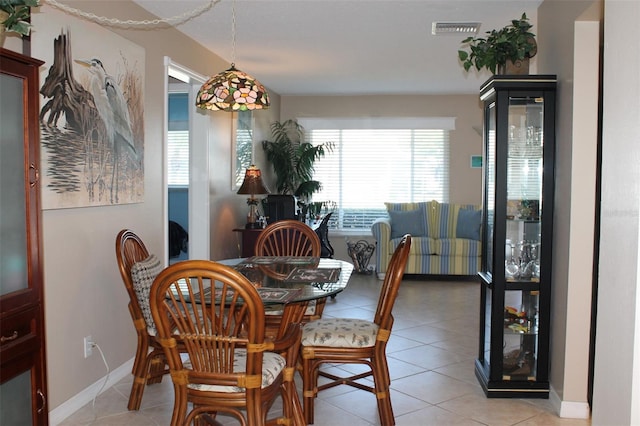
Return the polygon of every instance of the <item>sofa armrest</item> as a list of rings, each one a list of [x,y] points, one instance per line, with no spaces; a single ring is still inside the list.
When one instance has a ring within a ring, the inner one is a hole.
[[[371,232],[376,241],[376,257],[375,255],[376,262],[375,266],[378,277],[384,276],[391,258],[390,250],[391,242],[391,223],[389,218],[380,218],[375,220],[371,227]]]
[[[374,221],[371,227],[371,231],[373,236],[379,244],[381,240],[389,241],[391,238],[391,223],[389,218],[379,218]]]

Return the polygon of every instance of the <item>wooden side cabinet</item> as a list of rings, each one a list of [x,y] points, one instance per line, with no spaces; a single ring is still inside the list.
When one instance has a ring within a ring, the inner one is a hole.
[[[48,425],[48,417],[43,296],[43,286],[39,168],[39,122],[38,117],[39,95],[39,67],[43,62],[0,48],[0,183],[0,236],[0,358],[0,425]]]
[[[549,384],[550,297],[552,285],[552,241],[553,237],[556,75],[507,76],[497,75],[488,80],[481,88],[480,97],[484,106],[484,137],[483,228],[482,265],[479,273],[481,285],[479,349],[475,371],[487,397],[549,398]]]
[[[255,244],[260,233],[264,230],[260,228],[254,229],[237,228],[232,230],[235,232],[240,233],[241,237],[241,248],[240,246],[241,257],[246,258],[251,257],[255,255]]]

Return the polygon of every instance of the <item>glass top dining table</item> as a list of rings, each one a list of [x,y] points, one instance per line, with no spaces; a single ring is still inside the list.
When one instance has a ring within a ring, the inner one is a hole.
[[[272,256],[256,256],[248,258],[228,259],[217,262],[233,267],[250,280],[258,290],[265,305],[294,303],[298,304],[334,296],[345,289],[353,271],[353,265],[345,261],[333,259],[312,257]]]
[[[275,257],[256,256],[247,258],[229,259],[218,262],[232,267],[240,272],[252,282],[260,294],[265,306],[274,305],[284,305],[278,319],[274,337],[278,339],[283,337],[291,324],[301,324],[307,307],[310,301],[318,301],[334,296],[346,288],[354,268],[350,262],[325,258],[279,256]],[[287,386],[287,392],[294,408],[294,425],[305,425],[303,410],[296,388],[295,381],[291,380]],[[287,359],[287,364],[293,368],[297,365],[297,348],[292,359]]]

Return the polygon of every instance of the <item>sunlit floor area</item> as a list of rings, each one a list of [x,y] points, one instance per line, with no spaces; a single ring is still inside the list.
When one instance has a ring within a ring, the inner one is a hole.
[[[541,426],[565,425],[576,426],[591,425],[589,420],[558,418],[548,400],[532,399],[487,399],[474,374],[474,360],[477,353],[478,335],[479,284],[475,282],[435,281],[409,278],[403,281],[394,309],[395,324],[387,350],[392,382],[392,403],[397,426],[450,425],[506,425]],[[126,407],[131,384],[130,375],[97,397],[95,404],[88,404],[60,424],[65,426],[78,425],[169,425],[173,407],[173,390],[169,376],[165,377],[162,383],[149,386],[145,389],[141,409],[136,412],[128,411]],[[346,386],[339,386],[320,393],[315,404],[315,426],[356,426],[379,425],[375,395]],[[381,282],[372,275],[353,275],[346,290],[328,302],[324,315],[329,316],[372,319],[376,307]],[[218,420],[224,424],[238,424],[235,420],[218,415]],[[297,376],[298,391],[302,388],[301,381]],[[279,410],[281,406],[274,406],[273,410]]]

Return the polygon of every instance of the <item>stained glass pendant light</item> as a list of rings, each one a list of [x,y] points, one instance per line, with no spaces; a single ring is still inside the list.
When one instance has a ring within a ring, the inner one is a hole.
[[[268,93],[262,84],[255,78],[235,68],[236,21],[235,16],[235,0],[232,1],[232,63],[230,68],[208,79],[201,87],[196,98],[196,106],[203,109],[231,112],[239,111],[267,109],[270,104]]]

